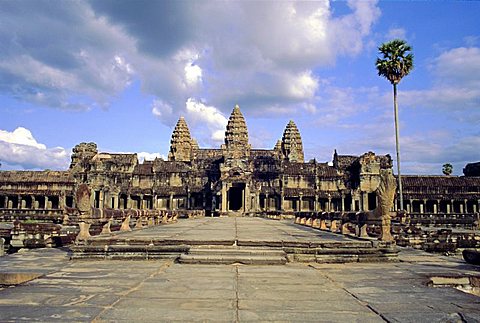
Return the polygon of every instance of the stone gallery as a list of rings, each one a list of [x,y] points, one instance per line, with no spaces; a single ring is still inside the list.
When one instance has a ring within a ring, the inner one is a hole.
[[[335,151],[331,164],[314,160],[305,161],[301,135],[293,120],[288,123],[281,138],[272,150],[252,148],[249,143],[247,125],[239,107],[235,106],[230,116],[225,133],[225,143],[218,149],[201,149],[190,133],[186,120],[182,117],[178,120],[172,135],[168,161],[158,158],[152,161],[139,162],[136,154],[124,154],[99,152],[95,143],[81,143],[73,148],[70,169],[63,171],[0,171],[0,209],[35,210],[60,210],[76,206],[75,193],[80,184],[87,184],[90,190],[91,206],[96,208],[174,210],[205,210],[207,215],[245,215],[254,213],[277,212],[283,214],[299,212],[367,211],[377,208],[377,190],[379,186],[381,173],[392,169],[392,161],[389,155],[378,156],[370,151],[360,156],[340,155]],[[470,214],[478,212],[480,200],[480,179],[477,165],[471,164],[464,169],[465,176],[402,176],[406,212],[410,214]]]

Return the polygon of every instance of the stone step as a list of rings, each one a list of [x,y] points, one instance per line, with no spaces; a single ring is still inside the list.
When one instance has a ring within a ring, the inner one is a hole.
[[[284,257],[287,255],[283,249],[274,249],[256,248],[234,247],[223,247],[196,247],[190,248],[188,254],[193,255],[219,255],[242,256],[277,256]]]
[[[188,254],[183,254],[179,257],[178,262],[184,264],[220,264],[227,265],[234,264],[257,265],[283,265],[287,263],[287,260],[285,256],[275,256],[253,255],[247,255],[243,256],[235,255],[222,254],[210,255],[206,254],[202,255]]]
[[[187,245],[167,246],[143,245],[114,245],[106,245],[102,246],[92,245],[80,245],[71,247],[72,254],[70,259],[132,259],[130,260],[139,259],[177,259],[182,253],[186,253],[189,249]]]
[[[236,263],[252,265],[282,265],[287,262],[286,253],[281,249],[252,248],[235,246],[229,247],[225,246],[221,247],[211,246],[198,247],[190,248],[189,252],[181,255],[178,261],[185,264],[232,264]]]

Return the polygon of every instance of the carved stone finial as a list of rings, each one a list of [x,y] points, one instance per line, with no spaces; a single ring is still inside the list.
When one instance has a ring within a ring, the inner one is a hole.
[[[283,134],[282,141],[281,145],[284,158],[292,162],[304,162],[304,157],[303,146],[301,138],[300,133],[295,123],[291,119],[285,129]]]
[[[190,132],[184,117],[180,117],[176,125],[172,135],[170,150],[168,157],[168,160],[173,161],[191,161],[192,157],[192,149],[194,149],[194,142],[191,137]]]

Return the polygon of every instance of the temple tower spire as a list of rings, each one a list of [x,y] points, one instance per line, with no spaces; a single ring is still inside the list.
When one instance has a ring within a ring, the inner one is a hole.
[[[300,133],[295,123],[291,119],[285,129],[283,135],[281,145],[282,153],[285,159],[291,162],[304,162],[304,157],[303,146],[301,138]]]
[[[193,150],[198,149],[198,145],[192,138],[188,127],[184,117],[180,117],[178,121],[172,134],[170,150],[168,156],[168,161],[181,161],[188,162],[192,160],[193,156]]]
[[[245,120],[242,114],[238,105],[236,105],[233,110],[228,121],[228,122],[225,134],[225,146],[232,148],[235,146],[241,146],[245,147],[248,143],[248,132]]]
[[[228,121],[225,134],[225,144],[222,148],[226,150],[226,157],[233,158],[241,158],[249,155],[250,146],[248,142],[248,132],[246,123],[238,105],[236,105],[233,110]]]

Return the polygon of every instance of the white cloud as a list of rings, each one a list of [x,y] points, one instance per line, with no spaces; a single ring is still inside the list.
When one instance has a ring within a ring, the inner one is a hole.
[[[218,109],[212,106],[209,106],[192,98],[189,98],[186,103],[187,117],[187,121],[193,126],[192,128],[199,131],[195,131],[194,135],[207,136],[199,139],[204,142],[215,142],[217,143],[223,140],[225,130],[228,120]],[[208,129],[208,133],[201,131],[206,129]]]
[[[142,163],[145,161],[152,161],[158,158],[166,160],[166,157],[163,155],[159,153],[140,152],[136,154],[137,155],[139,162]]]
[[[18,127],[12,132],[4,130],[0,130],[0,161],[10,167],[21,167],[25,169],[46,169],[58,169],[62,170],[68,168],[69,155],[65,149],[60,147],[48,148],[44,144],[38,143],[29,130],[22,127]]]
[[[17,127],[13,132],[9,132],[4,130],[0,130],[0,141],[3,141],[7,143],[24,145],[34,147],[40,149],[46,149],[46,146],[37,142],[30,131],[23,127]]]
[[[297,76],[295,76],[289,88],[289,94],[293,97],[301,99],[308,99],[314,97],[315,93],[318,88],[318,78],[314,77],[311,71],[300,72]]]
[[[405,40],[406,38],[406,30],[402,28],[392,28],[390,29],[389,29],[386,35],[386,41],[389,41],[393,39],[401,39]]]
[[[185,65],[185,75],[186,81],[188,85],[195,85],[202,82],[202,70],[199,66],[195,65],[192,63]]]
[[[152,114],[154,115],[161,120],[169,122],[172,121],[173,113],[174,112],[172,106],[168,103],[161,100],[154,100],[152,104]]]
[[[135,52],[134,40],[96,14],[86,2],[59,3],[54,6],[47,2],[34,1],[5,5],[0,13],[0,42],[5,50],[0,51],[0,91],[21,100],[45,106],[66,109],[87,109],[95,106],[106,107],[110,99],[130,84],[134,71],[127,57]]]
[[[0,54],[0,86],[0,91],[37,104],[66,109],[85,109],[97,106],[107,107],[110,100],[136,79],[140,79],[143,92],[155,95],[158,102],[164,102],[151,110],[155,115],[172,116],[161,120],[170,127],[186,110],[185,103],[188,98],[196,97],[226,113],[237,101],[246,109],[255,110],[257,114],[274,105],[283,106],[287,109],[296,109],[298,105],[311,104],[319,85],[313,74],[314,68],[334,63],[338,55],[357,55],[363,48],[362,42],[380,13],[375,1],[349,1],[351,12],[342,16],[333,16],[329,1],[311,2],[206,2],[201,5],[183,2],[146,2],[140,7],[133,2],[105,1],[99,2],[64,2],[53,7],[49,2],[33,1],[5,5],[0,15],[0,41],[8,50]],[[23,10],[28,4],[29,10]]]
[[[433,68],[435,75],[439,78],[438,83],[444,83],[452,85],[469,86],[480,86],[480,48],[476,47],[461,47],[459,48],[454,48],[444,52],[435,59],[434,62]]]
[[[400,91],[400,99],[405,104],[412,107],[423,107],[440,109],[445,113],[455,116],[455,119],[461,119],[465,121],[478,122],[480,119],[480,110],[478,109],[480,105],[480,48],[476,47],[465,48],[464,47],[450,49],[444,52],[434,59],[430,68],[434,78],[433,86],[429,89],[421,90]]]

